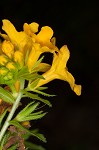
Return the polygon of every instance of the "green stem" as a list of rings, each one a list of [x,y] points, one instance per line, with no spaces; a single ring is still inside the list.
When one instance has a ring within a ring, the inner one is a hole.
[[[24,87],[24,83],[22,80],[21,83],[20,92],[19,92],[15,102],[13,105],[13,106],[5,122],[1,130],[0,135],[0,143],[9,125],[9,122],[12,118],[14,114],[21,99],[22,95],[21,89],[25,88]]]

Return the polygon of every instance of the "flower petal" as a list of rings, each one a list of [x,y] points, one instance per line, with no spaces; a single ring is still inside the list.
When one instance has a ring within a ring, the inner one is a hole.
[[[76,85],[76,83],[74,87],[74,91],[79,97],[81,94],[81,89],[82,89],[81,85]]]
[[[37,41],[39,41],[43,43],[50,41],[51,37],[52,39],[53,34],[53,30],[48,26],[43,26],[45,27],[42,27],[40,32],[38,33],[36,37]]]
[[[19,48],[23,48],[24,46],[27,42],[28,37],[27,36],[24,32],[17,32],[15,28],[11,22],[9,20],[5,19],[4,18],[3,23],[2,29],[6,32],[10,39],[13,44],[19,49]]]

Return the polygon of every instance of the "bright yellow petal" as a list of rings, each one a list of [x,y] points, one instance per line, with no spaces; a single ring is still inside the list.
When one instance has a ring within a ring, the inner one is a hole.
[[[17,32],[17,31],[13,25],[9,20],[5,19],[4,18],[3,23],[2,29],[6,32],[9,37],[11,41],[16,47],[16,48],[20,49],[18,48],[23,48],[27,42],[28,37],[27,36],[24,32]]]
[[[30,24],[24,23],[23,28],[26,33],[30,35],[32,35],[34,33],[38,32],[38,30],[39,24],[35,22],[33,22]]]
[[[41,53],[42,52],[38,49],[40,49],[40,45],[39,44],[35,44],[35,47],[33,46],[31,51],[30,52],[29,57],[28,55],[27,65],[29,69],[30,72],[32,68],[34,64],[35,64],[39,57]]]
[[[8,36],[5,34],[0,33],[0,36],[6,40],[10,40]]]
[[[40,32],[38,33],[36,37],[37,41],[39,41],[43,43],[50,41],[51,37],[52,39],[53,34],[53,30],[48,26],[43,26],[45,27],[42,27]]]
[[[51,43],[54,45],[56,45],[56,38],[54,37],[51,39]]]
[[[80,84],[79,86],[75,84],[75,80],[71,73],[69,73],[66,67],[66,64],[69,58],[70,54],[68,49],[67,46],[63,46],[60,50],[58,54],[57,52],[54,56],[53,63],[52,62],[52,67],[46,72],[42,75],[44,78],[45,79],[40,79],[40,81],[39,81],[37,86],[34,88],[36,88],[45,84],[55,79],[58,79],[63,80],[69,83],[72,90],[78,95],[82,94],[81,93],[81,88]]]
[[[66,45],[62,46],[62,47],[58,53],[54,53],[53,63],[52,64],[52,68],[54,68],[59,72],[61,72],[61,69],[66,67],[67,62],[70,56],[70,53]]]
[[[81,85],[76,85],[76,83],[74,87],[74,91],[79,97],[81,94],[81,89],[82,89]]]
[[[41,54],[45,52],[49,52],[54,53],[55,50],[54,49],[50,49],[46,46],[41,47],[41,45],[37,43],[34,43],[31,51],[30,52],[29,57],[28,55],[27,65],[30,71],[31,71],[31,70],[33,66],[39,58]]]
[[[39,24],[35,22],[31,22],[33,23],[29,24],[29,26],[32,32],[34,33],[38,32],[38,30]]]

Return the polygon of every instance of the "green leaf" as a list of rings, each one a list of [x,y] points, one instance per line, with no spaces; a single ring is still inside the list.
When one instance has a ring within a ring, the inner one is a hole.
[[[16,150],[17,148],[17,144],[14,145],[7,149],[8,150]]]
[[[41,90],[39,91],[44,90],[49,88],[47,87],[40,86],[42,87],[38,87],[37,90]]]
[[[22,118],[24,119],[20,121],[27,121],[40,119],[47,114],[45,113],[39,114],[34,113],[30,114],[31,115],[24,117],[26,118]]]
[[[0,98],[4,100],[5,102],[13,104],[11,103],[14,103],[15,100],[11,93],[11,92],[8,91],[1,87],[0,88]]]
[[[52,95],[38,90],[37,89],[33,89],[35,90],[31,90],[34,92],[40,94],[44,96],[51,97],[55,96],[57,95]]]
[[[10,135],[8,131],[7,134],[6,132],[0,144],[0,146],[1,150],[2,150],[2,149],[4,145],[5,143],[6,145],[6,141],[7,142]]]
[[[28,92],[25,90],[22,91],[24,95],[24,97],[28,97],[34,100],[38,100],[46,104],[51,107],[52,107],[52,104],[47,100],[40,97],[36,94],[31,94],[33,93]]]
[[[39,104],[40,103],[36,103],[33,102],[29,103],[23,110],[22,108],[22,112],[21,110],[16,117],[16,120],[22,122],[20,121],[26,120],[24,119],[32,113],[30,112],[32,112],[36,109]]]
[[[31,150],[44,150],[46,149],[41,146],[42,145],[37,145],[33,143],[26,141],[25,142],[25,146],[29,148]]]
[[[38,138],[39,139],[44,142],[46,142],[46,139],[43,134],[40,133],[39,134],[37,130],[32,130],[32,131],[25,128],[19,123],[17,121],[13,120],[12,120],[8,123],[15,126],[18,128],[19,128],[29,134],[33,136]]]
[[[7,109],[1,114],[0,119],[0,126],[1,126],[3,119],[5,116],[7,112]]]

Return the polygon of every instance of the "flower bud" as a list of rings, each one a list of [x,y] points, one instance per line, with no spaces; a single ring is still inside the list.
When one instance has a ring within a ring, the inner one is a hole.
[[[5,76],[8,72],[9,70],[5,67],[0,67],[0,75]]]
[[[8,60],[7,60],[6,56],[2,54],[1,56],[0,54],[0,65],[5,65],[5,62],[6,64]]]
[[[23,53],[19,51],[16,51],[14,54],[14,58],[15,62],[17,62],[21,65],[19,66],[23,66]]]
[[[9,41],[7,41],[5,40],[2,44],[2,50],[9,58],[13,58],[12,57],[14,53],[14,48],[13,44]]]
[[[13,76],[12,72],[9,72],[5,75],[4,80],[6,80],[7,81],[12,79],[13,77]]]
[[[9,70],[11,70],[15,69],[14,63],[12,62],[8,62],[6,66]]]

